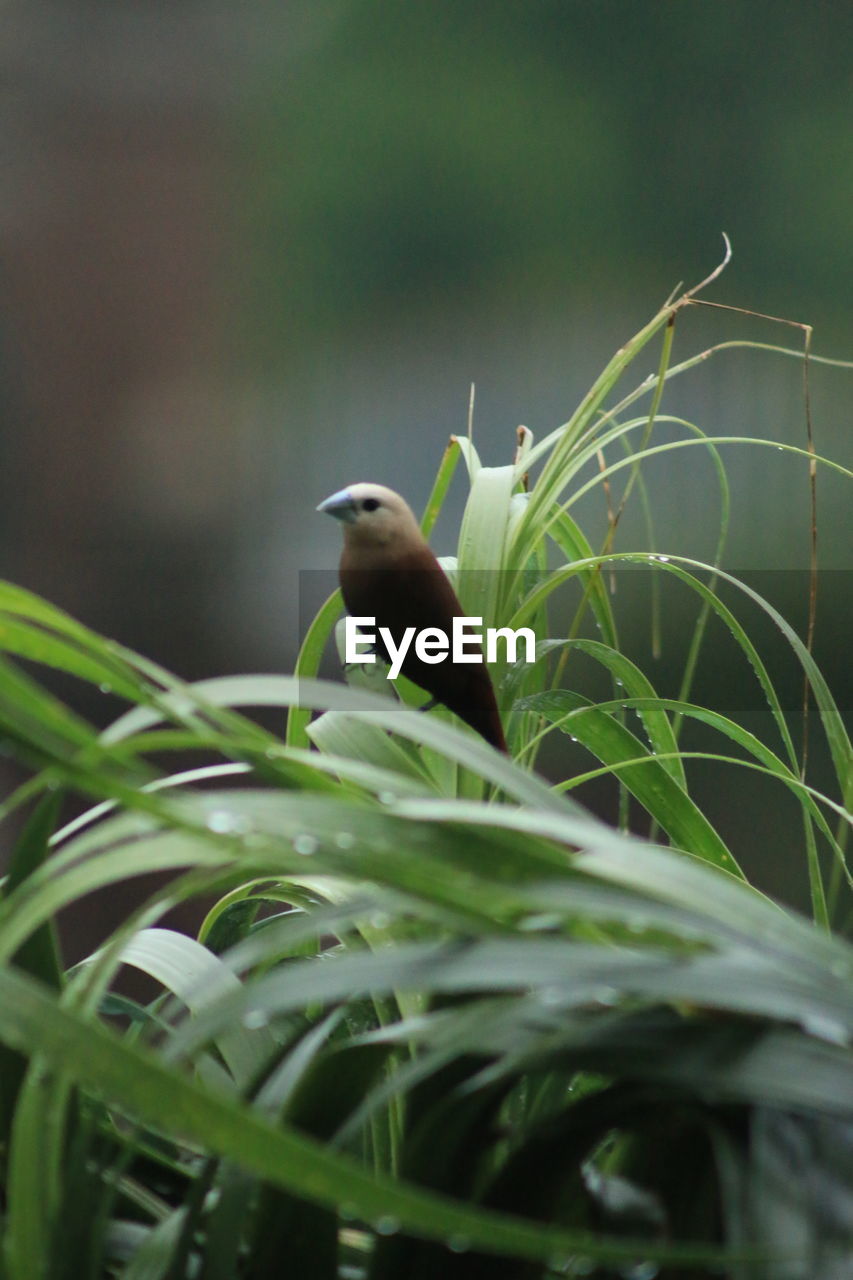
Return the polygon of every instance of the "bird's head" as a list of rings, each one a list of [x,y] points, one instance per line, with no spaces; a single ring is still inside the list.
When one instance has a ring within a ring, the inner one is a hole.
[[[345,541],[352,546],[381,547],[401,539],[422,542],[422,536],[413,512],[401,496],[385,486],[371,483],[355,483],[333,494],[318,505],[317,510],[331,515],[342,521]]]

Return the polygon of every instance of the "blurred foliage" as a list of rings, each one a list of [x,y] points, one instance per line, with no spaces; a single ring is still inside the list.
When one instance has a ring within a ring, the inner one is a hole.
[[[692,5],[633,0],[352,1],[152,4],[143,0],[10,0],[2,9],[2,56],[10,87],[2,123],[6,159],[0,247],[4,261],[0,499],[5,573],[187,677],[225,670],[280,670],[297,647],[296,569],[334,562],[334,538],[309,515],[321,494],[357,475],[387,480],[417,503],[451,430],[463,430],[469,381],[478,381],[476,431],[483,458],[501,456],[519,420],[542,434],[566,419],[600,364],[679,278],[697,279],[716,258],[722,229],[731,234],[736,258],[713,297],[815,323],[817,352],[849,354],[851,16],[841,7],[752,0]],[[742,432],[803,444],[801,370],[791,361],[725,355],[696,373],[689,408],[671,383],[664,406],[715,433]],[[772,570],[807,562],[807,484],[798,458],[738,453],[730,472],[738,513],[728,565]],[[798,827],[768,782],[765,806],[739,772],[722,795],[714,776],[697,786],[704,810],[732,843],[753,845],[765,860],[759,884],[803,903]],[[846,489],[824,469],[819,488],[821,558],[842,576],[821,582],[817,652],[843,710],[850,704],[846,581],[853,551]],[[718,499],[710,469],[686,449],[661,455],[647,477],[660,543],[712,559]],[[849,444],[846,376],[812,367],[818,449],[842,460]],[[710,691],[767,719],[719,643],[704,655],[697,688]],[[657,688],[677,686],[684,610],[667,595]],[[788,617],[805,599],[804,577],[759,584]],[[713,344],[719,317],[692,311],[676,340]],[[97,686],[73,687],[51,684],[95,721],[106,714]],[[590,541],[608,518],[598,491],[578,512]],[[725,330],[795,344],[793,336],[725,316]],[[646,628],[644,591],[632,625],[623,588],[623,647]],[[799,702],[798,670],[780,693],[787,711]],[[621,525],[619,546],[637,545],[632,511]]]
[[[628,276],[642,286],[650,277],[668,281],[679,265],[695,272],[725,229],[736,247],[739,277],[761,309],[790,311],[792,295],[810,315],[842,309],[853,264],[847,217],[853,179],[847,139],[847,111],[853,79],[842,30],[852,22],[835,8],[753,0],[706,6],[573,0],[502,0],[482,7],[446,0],[415,6],[400,0],[356,0],[325,5],[303,57],[296,57],[285,75],[270,55],[268,79],[256,82],[262,134],[255,194],[271,257],[280,257],[279,306],[318,323],[361,322],[382,306],[441,306],[476,289],[501,299],[533,290],[550,295],[608,287]]]
[[[670,364],[673,321],[695,290],[657,312],[604,369],[567,423],[540,441],[521,428],[513,462],[487,468],[464,436],[448,447],[423,522],[431,530],[460,457],[471,481],[455,561],[461,598],[493,624],[536,625],[537,662],[495,665],[514,760],[434,713],[314,677],[340,607],[334,595],[309,627],[294,676],[229,676],[190,685],[23,589],[0,582],[0,746],[27,769],[27,780],[0,804],[1,821],[28,812],[0,898],[0,1211],[3,1280],[120,1277],[124,1280],[254,1280],[287,1273],[323,1280],[558,1280],[566,1275],[608,1280],[833,1280],[849,1271],[853,1233],[853,1011],[847,856],[853,752],[838,705],[810,651],[783,616],[718,567],[657,549],[653,519],[643,551],[610,552],[623,504],[641,493],[664,380],[685,370]],[[681,728],[694,720],[707,732],[702,754],[723,777],[763,778],[794,803],[801,863],[811,886],[812,920],[784,909],[754,888],[696,800]],[[684,588],[693,604],[690,647],[676,699],[663,697],[624,652],[605,575],[615,562],[642,566]],[[744,614],[746,602],[774,628],[814,697],[811,741],[822,740],[833,762],[831,786],[816,787]],[[761,740],[742,723],[692,701],[695,669],[720,632],[730,636],[771,714],[774,732]],[[78,965],[63,964],[55,923],[71,905],[157,870],[161,879],[127,916],[113,910],[106,938]],[[40,684],[47,667],[130,705],[101,733]],[[583,774],[566,758],[559,786],[550,786],[529,767],[544,736],[560,732],[591,757]],[[583,487],[608,481],[613,499],[607,536],[596,552],[572,512]],[[600,774],[620,793],[618,823],[603,823],[571,795]],[[606,690],[593,704],[558,681],[578,655],[600,666]],[[679,419],[681,435],[713,464],[725,514],[729,489],[714,439]],[[207,903],[196,938],[163,926],[170,908]],[[562,588],[573,589],[571,627],[554,635],[549,607]],[[639,354],[660,345],[658,374],[632,385]],[[153,999],[127,994],[129,971],[154,984]],[[60,826],[67,793],[89,807]],[[264,728],[245,708],[274,713],[277,729]],[[849,481],[851,474],[829,457],[814,462]],[[589,459],[602,455],[602,470],[586,481]],[[549,573],[549,546],[563,561]]]

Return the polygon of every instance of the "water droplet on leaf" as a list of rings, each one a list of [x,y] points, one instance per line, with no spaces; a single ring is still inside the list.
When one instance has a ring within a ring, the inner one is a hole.
[[[383,1215],[374,1222],[374,1229],[379,1235],[386,1236],[392,1235],[399,1231],[401,1225],[399,1219],[391,1215]]]
[[[470,1241],[468,1237],[462,1234],[454,1234],[449,1237],[447,1241],[447,1246],[450,1251],[457,1254],[466,1252],[470,1247]]]
[[[293,849],[299,854],[305,856],[309,856],[315,853],[320,845],[318,841],[314,836],[304,833],[296,836],[293,841]]]
[[[659,1265],[651,1261],[641,1261],[627,1266],[620,1269],[620,1274],[624,1280],[655,1280],[659,1273]]]
[[[207,820],[207,825],[210,830],[218,834],[229,834],[235,830],[233,815],[227,811],[223,810],[215,810],[209,816]]]
[[[246,1030],[257,1030],[268,1025],[268,1019],[267,1015],[263,1010],[257,1009],[250,1009],[244,1015],[242,1019],[242,1024]]]

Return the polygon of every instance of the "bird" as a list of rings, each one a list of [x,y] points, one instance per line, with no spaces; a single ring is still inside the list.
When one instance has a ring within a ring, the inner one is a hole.
[[[402,496],[384,485],[359,482],[335,492],[318,505],[317,510],[335,517],[342,523],[344,543],[338,571],[344,603],[350,616],[375,619],[376,629],[385,628],[399,655],[408,628],[415,628],[415,636],[425,630],[437,628],[448,637],[453,631],[453,619],[465,617],[456,593],[421,532],[413,512]],[[410,642],[398,667],[406,677],[432,696],[424,711],[437,703],[443,704],[499,751],[508,750],[488,666],[481,661],[452,662],[449,653],[443,662],[423,662]],[[478,650],[470,636],[466,638],[466,653],[474,654]],[[384,658],[389,658],[389,647],[379,641],[376,647]]]

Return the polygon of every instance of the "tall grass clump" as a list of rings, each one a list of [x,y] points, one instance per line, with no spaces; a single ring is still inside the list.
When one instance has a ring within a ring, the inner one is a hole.
[[[471,484],[453,566],[464,608],[490,626],[534,627],[538,661],[493,670],[514,760],[501,756],[439,711],[419,715],[412,689],[397,700],[316,677],[342,608],[332,596],[307,632],[294,675],[230,676],[189,685],[11,584],[0,584],[0,736],[29,775],[0,811],[19,830],[0,902],[0,1099],[4,1277],[309,1277],[313,1280],[414,1280],[566,1276],[839,1278],[849,1272],[853,1234],[853,953],[840,928],[850,907],[846,846],[853,774],[844,720],[805,639],[766,601],[719,567],[656,549],[617,550],[615,534],[625,502],[643,494],[643,464],[660,449],[693,446],[711,459],[727,511],[723,441],[661,413],[664,384],[711,354],[671,365],[672,328],[695,290],[667,304],[612,360],[568,422],[537,443],[523,428],[510,466],[483,466],[469,438],[450,443],[423,519],[429,533],[460,457]],[[695,754],[794,796],[813,918],[782,908],[749,884],[733,849],[690,790],[690,767]],[[621,646],[609,571],[627,564],[673,580],[695,601],[695,624],[677,697],[663,697]],[[769,740],[690,696],[710,629],[731,635],[772,714]],[[811,741],[825,741],[832,783],[818,788],[802,764],[802,724],[787,711],[746,619],[759,614],[777,629],[809,689]],[[91,895],[148,873],[137,906],[81,964],[63,965],[56,916]],[[131,705],[100,733],[36,679],[37,664],[69,673]],[[612,514],[603,546],[594,549],[573,511],[593,485],[609,486]],[[547,783],[534,768],[541,745],[562,741],[587,767]],[[583,804],[585,782],[613,778],[614,820],[602,821]],[[166,912],[193,902],[205,912],[196,938],[163,926]],[[602,671],[610,694],[594,699],[571,688],[579,662]],[[658,371],[627,393],[621,384],[651,342],[660,346]],[[260,727],[250,712],[280,708],[282,734]],[[844,469],[816,453],[809,435],[801,466]],[[129,995],[128,971],[144,974],[153,998]],[[702,753],[681,747],[689,725],[703,726]],[[66,795],[85,801],[80,815],[61,821]],[[654,432],[665,421],[683,434],[661,446]],[[572,602],[568,626],[553,632],[565,597]]]

